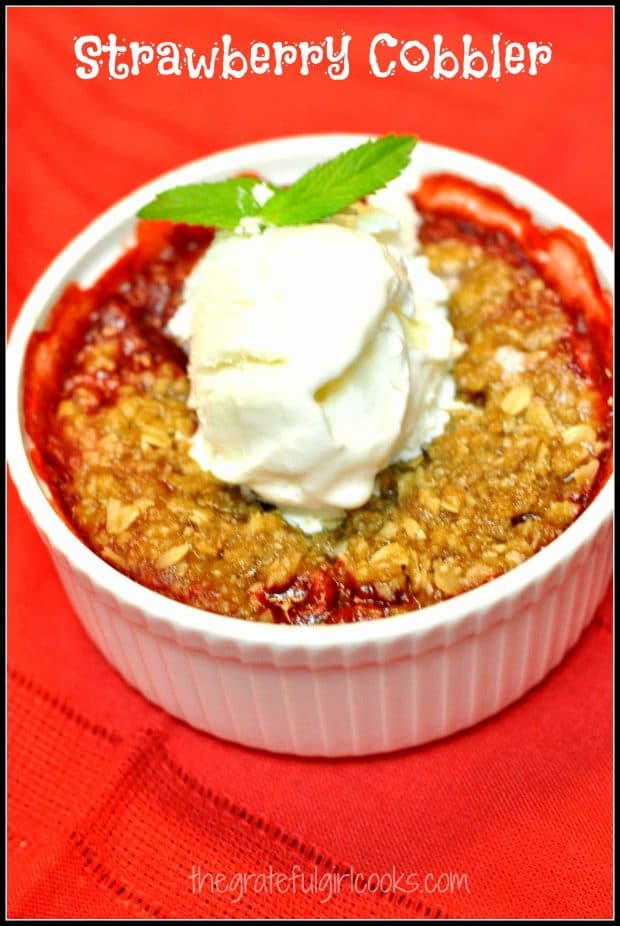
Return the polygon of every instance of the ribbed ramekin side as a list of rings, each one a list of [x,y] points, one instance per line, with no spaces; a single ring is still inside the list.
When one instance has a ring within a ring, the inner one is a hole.
[[[342,664],[316,670],[303,665],[254,664],[215,656],[204,650],[185,646],[176,638],[159,636],[148,627],[148,615],[128,614],[128,606],[79,571],[58,550],[52,550],[57,568],[73,605],[93,641],[128,682],[156,704],[199,729],[249,746],[304,755],[361,755],[414,746],[455,732],[493,715],[539,682],[577,641],[606,588],[611,572],[612,526],[608,521],[588,544],[577,549],[554,570],[479,617],[479,632],[390,662],[381,660],[381,645],[377,643],[373,659],[363,665],[349,665],[343,649]]]

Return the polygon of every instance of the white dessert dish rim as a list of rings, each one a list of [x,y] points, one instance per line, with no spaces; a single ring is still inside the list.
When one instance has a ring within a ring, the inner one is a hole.
[[[360,644],[407,642],[407,652],[420,652],[440,642],[434,631],[448,632],[450,641],[480,631],[485,612],[551,573],[578,547],[592,539],[613,511],[613,475],[608,480],[585,511],[557,538],[519,566],[477,588],[420,610],[352,624],[300,626],[254,622],[195,608],[151,590],[116,570],[87,547],[70,529],[50,503],[30,461],[22,419],[22,372],[27,340],[73,276],[74,267],[103,240],[119,236],[119,227],[127,224],[138,209],[159,190],[201,179],[218,179],[280,158],[305,156],[318,160],[369,138],[371,133],[285,137],[234,148],[193,162],[161,176],[135,191],[104,213],[71,242],[52,263],[31,291],[13,328],[7,354],[7,414],[8,456],[11,473],[23,502],[48,542],[100,587],[123,602],[148,613],[150,628],[166,636],[189,633],[201,635],[194,645],[220,647],[227,642],[243,646],[242,660],[304,663],[304,653],[323,664],[331,658],[342,661],[342,647],[350,648],[351,665],[372,657],[370,650]],[[531,182],[488,161],[449,148],[421,143],[413,157],[423,152],[430,163],[437,154],[443,170],[451,170],[498,187],[515,203],[527,206],[537,220],[537,213],[552,214],[551,224],[564,225],[584,237],[604,285],[610,285],[613,275],[613,255],[611,249],[577,214]]]

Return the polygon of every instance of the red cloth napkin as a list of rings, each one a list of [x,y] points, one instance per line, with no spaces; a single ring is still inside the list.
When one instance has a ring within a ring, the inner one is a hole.
[[[324,917],[347,918],[484,917],[609,917],[611,913],[611,592],[577,646],[547,680],[499,716],[441,742],[387,756],[328,761],[269,755],[216,740],[170,718],[126,685],[85,636],[63,593],[44,546],[9,488],[9,915],[23,918]],[[315,131],[409,131],[483,155],[528,175],[569,203],[608,238],[611,230],[611,11],[607,9],[202,9],[105,8],[9,9],[9,298],[11,319],[39,274],[58,250],[106,205],[161,171],[222,147],[270,136]],[[352,36],[351,76],[340,84],[319,76],[203,82],[144,79],[80,82],[74,75],[73,36],[114,32],[126,40],[175,41],[203,48],[228,31],[240,47],[250,41],[320,39],[343,29]],[[451,41],[470,31],[479,47],[495,31],[517,41],[552,41],[555,59],[540,77],[470,83],[401,76],[385,82],[369,76],[365,55],[371,37],[381,31],[426,41],[437,30]],[[585,118],[588,132],[575,132],[575,122]]]

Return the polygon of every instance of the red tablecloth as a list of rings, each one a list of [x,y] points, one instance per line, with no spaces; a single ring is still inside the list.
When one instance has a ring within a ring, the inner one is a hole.
[[[554,673],[519,703],[476,728],[423,748],[377,758],[325,761],[262,754],[216,740],[170,718],[127,686],[86,638],[61,589],[47,554],[11,489],[9,496],[9,913],[15,917],[414,917],[418,916],[531,917],[608,917],[611,913],[611,595],[578,645]],[[611,9],[309,9],[104,9],[9,9],[9,310],[11,319],[49,259],[96,214],[142,182],[180,163],[231,145],[285,134],[325,131],[414,131],[426,139],[475,152],[527,175],[575,208],[607,239],[611,234]],[[175,41],[204,50],[227,32],[240,49],[253,40],[318,40],[343,31],[351,35],[351,74],[345,82],[331,81],[322,74],[251,77],[240,81],[140,78],[82,81],[74,75],[73,36],[114,32],[121,40]],[[379,32],[426,41],[437,31],[450,43],[469,32],[480,49],[498,32],[507,40],[552,42],[554,59],[538,75],[476,81],[442,80],[404,73],[384,81],[370,75],[366,56],[370,39]]]

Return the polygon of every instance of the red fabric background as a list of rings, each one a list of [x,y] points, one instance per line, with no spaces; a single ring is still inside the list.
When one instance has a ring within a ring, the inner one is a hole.
[[[11,489],[9,497],[9,912],[14,916],[338,916],[607,917],[611,912],[611,597],[607,598],[590,629],[559,669],[518,704],[470,731],[417,750],[376,758],[317,762],[254,752],[197,733],[146,702],[117,676],[83,634],[64,596],[45,550]],[[9,142],[9,321],[53,256],[98,213],[139,184],[183,162],[232,145],[287,134],[327,131],[410,132],[487,157],[527,176],[560,197],[611,240],[611,9],[390,9],[122,9],[110,7],[8,10]],[[323,75],[246,78],[240,81],[194,81],[143,76],[125,81],[79,81],[74,74],[73,36],[92,33],[149,41],[174,40],[203,50],[227,31],[240,49],[253,40],[316,40],[343,29],[352,36],[350,78],[334,83]],[[468,31],[482,49],[495,31],[509,40],[553,42],[553,60],[539,75],[467,82],[404,74],[384,82],[369,75],[366,53],[371,36],[383,31],[424,41],[440,30],[448,44]],[[240,903],[218,893],[191,894],[191,865],[227,873],[274,870],[328,873],[352,867],[357,873],[465,873],[469,890],[385,894],[340,891],[327,905],[300,892],[269,896],[250,891]]]

